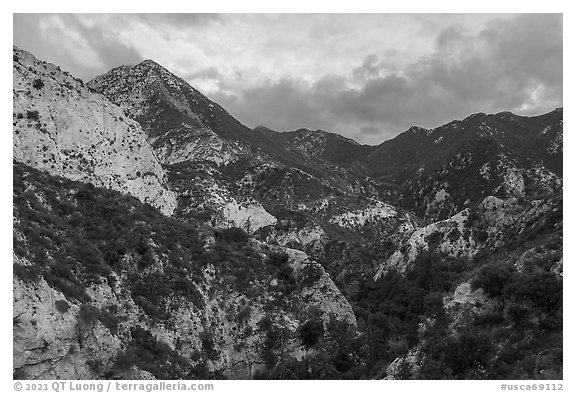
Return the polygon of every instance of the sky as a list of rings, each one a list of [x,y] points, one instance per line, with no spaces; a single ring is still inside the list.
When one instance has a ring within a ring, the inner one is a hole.
[[[563,105],[563,22],[561,14],[13,14],[13,43],[43,60],[57,64],[86,81],[119,65],[133,65],[145,59],[152,59],[186,80],[249,127],[265,126],[278,131],[288,131],[301,128],[320,129],[339,133],[363,143],[376,144],[393,137],[413,125],[432,128],[477,112],[494,113],[507,110],[526,116],[541,114]]]

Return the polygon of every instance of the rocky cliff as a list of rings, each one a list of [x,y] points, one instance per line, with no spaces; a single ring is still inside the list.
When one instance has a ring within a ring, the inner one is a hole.
[[[166,214],[171,214],[176,206],[175,194],[166,185],[166,174],[148,143],[140,125],[130,118],[118,107],[99,94],[92,92],[85,84],[57,66],[39,60],[27,52],[14,48],[13,59],[13,122],[14,158],[31,166],[48,171],[53,174],[121,191],[132,195],[159,208]]]

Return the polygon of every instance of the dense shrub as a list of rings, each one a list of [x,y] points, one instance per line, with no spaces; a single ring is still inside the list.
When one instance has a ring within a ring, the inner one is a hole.
[[[33,85],[32,86],[37,89],[40,89],[44,87],[44,82],[40,79],[38,78],[33,81]]]
[[[324,326],[322,321],[318,319],[309,320],[299,327],[298,332],[300,338],[302,343],[305,347],[310,348],[317,344],[324,334]]]
[[[563,286],[562,281],[557,278],[556,275],[550,272],[537,272],[533,273],[519,275],[514,281],[509,284],[512,295],[521,300],[525,299],[528,300],[537,307],[542,309],[548,312],[552,312],[556,310],[561,306],[562,298],[562,293]]]
[[[37,121],[38,121],[40,117],[38,111],[34,110],[35,111],[27,110],[26,114],[26,118],[30,120]]]
[[[26,167],[22,164],[14,164],[14,197],[15,215],[19,218],[13,229],[23,234],[25,241],[15,238],[14,253],[30,261],[32,266],[14,265],[14,274],[29,282],[36,282],[43,276],[50,286],[63,292],[69,301],[90,302],[84,288],[91,284],[108,282],[112,286],[117,275],[133,273],[134,279],[125,280],[128,287],[139,300],[141,305],[151,305],[146,309],[151,314],[165,318],[174,297],[180,296],[192,301],[197,307],[203,307],[201,297],[191,277],[201,278],[200,271],[206,258],[194,227],[165,217],[155,209],[114,191],[97,188],[90,184],[77,183],[53,177],[45,173]],[[161,273],[145,271],[141,273],[133,272],[133,265],[143,269],[155,263],[154,249],[151,244],[158,248],[167,263]],[[42,202],[36,194],[28,190],[30,184],[43,191]],[[103,314],[103,321],[114,330],[114,319]],[[129,259],[132,263],[123,263]]]
[[[232,243],[236,242],[239,243],[243,243],[248,241],[248,235],[243,229],[235,227],[230,228],[226,228],[215,232],[215,237],[217,240],[221,240],[225,242]]]
[[[276,270],[276,274],[279,280],[284,286],[285,292],[288,293],[292,292],[295,288],[296,284],[296,281],[292,267],[290,266],[288,254],[284,253],[280,253],[276,252],[268,255],[266,263],[272,265]]]
[[[250,318],[251,317],[252,309],[249,305],[246,305],[239,311],[236,317],[237,321],[241,324],[243,324],[247,322]]]
[[[472,283],[473,288],[483,288],[486,293],[491,296],[500,296],[504,293],[506,288],[511,284],[511,280],[515,271],[514,265],[507,263],[492,263],[482,267]]]
[[[13,265],[13,272],[15,276],[19,278],[23,281],[28,283],[32,283],[39,282],[42,277],[42,270],[36,266],[27,266],[15,263]]]
[[[170,348],[166,343],[159,341],[147,330],[135,326],[131,331],[131,335],[132,339],[124,352],[120,353],[117,357],[111,373],[108,377],[112,377],[122,372],[129,370],[132,366],[136,366],[151,373],[158,379],[194,379],[202,376],[193,374],[194,369],[189,362],[175,351]]]
[[[70,306],[68,302],[65,300],[59,300],[55,302],[55,306],[57,310],[61,313],[65,313],[69,310]]]
[[[323,273],[321,267],[314,263],[307,263],[304,267],[300,273],[299,282],[299,286],[302,288],[308,287],[313,285],[321,278]]]
[[[444,235],[442,232],[438,231],[433,231],[435,232],[430,233],[425,239],[429,246],[429,249],[432,250],[436,249],[439,246],[443,239]]]

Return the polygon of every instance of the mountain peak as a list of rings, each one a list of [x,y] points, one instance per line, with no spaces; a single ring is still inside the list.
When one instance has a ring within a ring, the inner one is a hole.
[[[138,69],[159,70],[163,70],[167,71],[167,69],[158,63],[151,59],[145,59],[133,67],[134,69]]]
[[[430,132],[430,130],[423,127],[417,126],[412,126],[405,132],[410,132],[415,134],[426,133],[424,134],[429,134]]]

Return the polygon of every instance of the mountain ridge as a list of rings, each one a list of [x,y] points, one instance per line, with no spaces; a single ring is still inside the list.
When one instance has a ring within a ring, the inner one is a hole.
[[[14,277],[14,378],[199,379],[216,378],[259,379],[503,379],[562,378],[562,278],[563,272],[562,109],[532,118],[503,112],[492,115],[478,113],[431,130],[415,126],[378,146],[362,145],[334,133],[301,129],[284,134],[263,128],[250,130],[186,82],[151,60],[129,67],[118,67],[84,87],[81,82],[36,60],[23,67],[15,51],[14,78]],[[163,179],[147,187],[172,193],[173,210],[159,212],[139,188],[118,187],[102,180],[116,171],[121,176]],[[149,151],[147,165],[157,170],[154,175],[137,173],[133,148]],[[115,135],[131,137],[109,149]],[[23,140],[34,148],[34,154],[24,154]],[[103,128],[100,120],[110,114],[115,118]],[[72,135],[64,146],[55,135]],[[112,153],[131,165],[116,165]],[[91,146],[103,135],[106,147]]]

